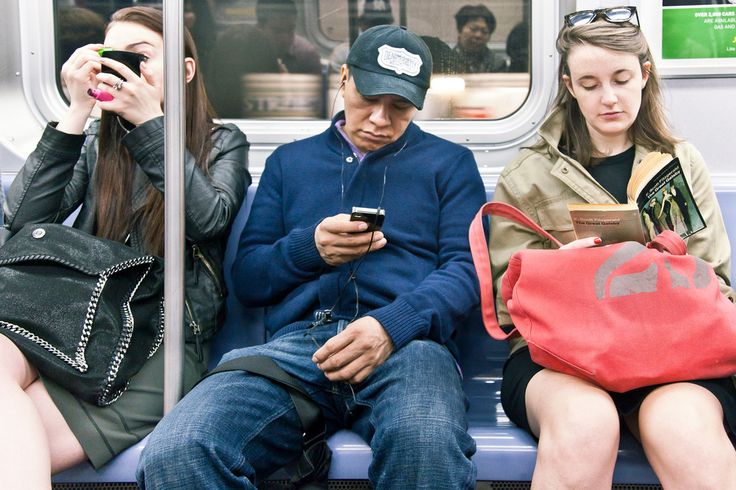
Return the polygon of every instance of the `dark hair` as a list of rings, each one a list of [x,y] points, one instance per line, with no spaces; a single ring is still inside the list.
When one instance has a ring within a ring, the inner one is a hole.
[[[76,49],[87,44],[96,43],[100,43],[104,37],[105,27],[105,20],[102,16],[91,10],[81,7],[71,6],[59,8],[57,15],[58,40],[57,63],[59,67],[67,60],[69,59]]]
[[[510,61],[508,69],[509,72],[529,72],[529,28],[527,22],[520,22],[514,26],[508,35],[506,43],[506,52],[509,57]]]
[[[143,237],[144,247],[147,252],[162,255],[164,239],[163,194],[152,185],[148,185],[146,202],[142,209],[134,213],[132,206],[133,179],[136,165],[122,141],[126,133],[114,113],[103,111],[100,122],[98,158],[95,171],[94,186],[97,199],[96,219],[97,225],[96,235],[122,242],[137,223],[143,224]],[[215,117],[206,94],[202,77],[198,69],[186,88],[186,148],[194,157],[199,167],[207,174],[208,158],[212,145],[210,134],[214,126],[212,119]],[[161,11],[150,7],[137,6],[121,9],[113,14],[107,29],[117,22],[128,22],[138,24],[163,36],[163,17]],[[196,67],[198,56],[194,42],[188,30],[184,28],[185,56],[193,59]]]
[[[431,36],[420,36],[429,49],[432,57],[432,74],[455,74],[460,72],[460,62],[456,53],[443,41],[437,37]]]
[[[496,27],[496,19],[494,15],[485,5],[480,4],[478,5],[466,5],[459,9],[455,16],[457,30],[459,33],[468,22],[476,18],[483,18],[486,22],[490,34],[493,33]]]
[[[297,8],[293,0],[257,0],[255,9],[257,25],[263,27],[270,19],[277,18],[281,18],[287,16],[297,16]]]
[[[362,14],[359,18],[359,22],[363,30],[380,25],[393,24],[395,19],[392,14],[390,0],[366,0],[365,3]]]
[[[558,89],[553,105],[553,110],[559,110],[563,115],[563,139],[561,143],[567,153],[586,166],[593,162],[593,148],[586,122],[575,98],[571,95],[564,82],[563,76],[569,76],[568,58],[571,50],[578,46],[589,45],[637,56],[643,73],[644,63],[649,62],[648,79],[642,91],[642,100],[640,109],[629,131],[629,137],[633,143],[655,151],[661,151],[674,154],[674,147],[678,140],[672,134],[667,123],[663,106],[659,77],[647,42],[639,27],[629,23],[612,23],[601,20],[589,24],[573,27],[563,27],[558,36],[556,45],[560,58],[558,70]]]

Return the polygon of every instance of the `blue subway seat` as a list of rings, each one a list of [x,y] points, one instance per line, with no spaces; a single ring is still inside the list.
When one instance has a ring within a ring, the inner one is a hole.
[[[508,421],[500,405],[500,384],[502,367],[508,350],[505,343],[492,340],[485,332],[476,314],[474,320],[463,326],[458,337],[461,354],[461,364],[465,378],[464,384],[470,403],[468,416],[471,434],[477,442],[477,452],[474,458],[477,465],[479,481],[531,481],[536,455],[536,441],[531,436]],[[265,342],[265,334],[262,322],[263,310],[243,308],[231,294],[227,301],[228,312],[223,329],[214,340],[211,347],[211,366],[225,353],[233,348]],[[329,477],[334,480],[366,480],[371,457],[370,447],[355,434],[349,431],[340,431],[329,439],[334,453]],[[111,483],[134,482],[137,461],[146,439],[125,451],[97,472],[87,462],[53,477],[55,483],[107,482]],[[614,475],[614,484],[654,484],[659,483],[644,456],[642,448],[627,432],[622,438]],[[230,269],[239,237],[245,223],[255,191],[250,187],[247,200],[238,214],[229,238],[225,261],[226,281],[231,284]],[[718,196],[733,246],[736,242],[736,192],[720,192]],[[2,181],[4,188],[9,185],[11,177],[4,174]],[[275,479],[285,478],[281,470],[270,478]]]

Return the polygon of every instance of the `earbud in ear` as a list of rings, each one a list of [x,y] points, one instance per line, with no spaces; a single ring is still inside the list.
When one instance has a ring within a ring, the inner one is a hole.
[[[343,79],[340,84],[341,87],[345,85],[346,84],[346,80]]]

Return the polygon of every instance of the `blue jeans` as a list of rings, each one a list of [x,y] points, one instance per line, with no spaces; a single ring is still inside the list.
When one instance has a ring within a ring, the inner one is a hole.
[[[311,360],[313,353],[330,338],[342,330],[348,322],[342,321],[291,333],[263,345],[235,350],[223,357],[223,362],[240,356],[269,355],[285,370],[302,381],[303,386],[322,408],[330,434],[349,427],[370,443],[373,454],[368,476],[375,488],[387,489],[402,488],[474,488],[476,469],[470,458],[475,452],[475,442],[466,432],[466,400],[454,359],[446,348],[432,341],[416,340],[397,351],[364,382],[354,385],[330,382]],[[301,454],[301,426],[287,391],[261,377],[242,372],[224,372],[209,377],[198,385],[158,424],[142,454],[137,473],[139,486],[150,489],[233,488],[252,489],[262,480]]]

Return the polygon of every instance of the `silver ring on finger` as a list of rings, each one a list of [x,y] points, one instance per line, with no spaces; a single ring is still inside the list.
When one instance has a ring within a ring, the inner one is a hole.
[[[123,87],[123,83],[124,83],[122,79],[118,79],[112,87],[117,91],[120,91]]]

